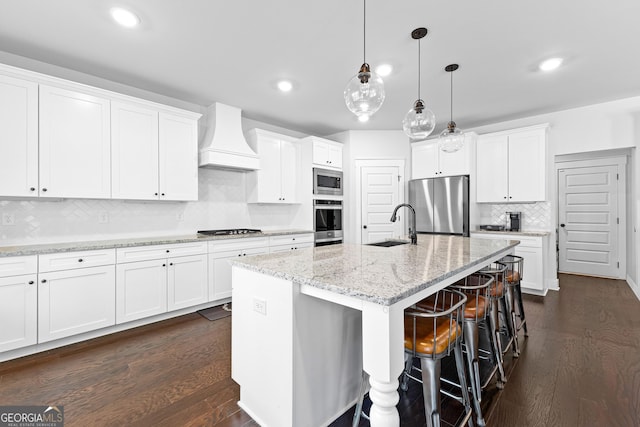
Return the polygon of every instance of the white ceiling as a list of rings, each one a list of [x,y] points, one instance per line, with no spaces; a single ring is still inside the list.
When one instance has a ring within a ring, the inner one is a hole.
[[[0,50],[205,106],[217,101],[242,108],[243,116],[319,136],[349,129],[401,129],[401,121],[417,97],[417,43],[409,35],[414,28],[425,26],[430,32],[422,42],[422,97],[437,116],[439,132],[450,118],[449,75],[442,69],[451,62],[461,64],[454,76],[454,119],[462,129],[552,111],[640,95],[639,0],[548,0],[526,1],[488,0],[367,0],[367,61],[373,66],[389,61],[396,71],[385,79],[386,97],[384,105],[368,123],[359,123],[344,105],[342,90],[363,62],[363,0],[274,0],[268,1],[176,0],[15,0],[2,2],[0,13]],[[128,6],[142,18],[142,26],[134,30],[119,28],[111,20],[107,10],[114,5]],[[566,64],[554,74],[544,74],[535,69],[539,60],[552,56],[564,56]],[[293,79],[296,90],[286,95],[273,89],[279,78]]]

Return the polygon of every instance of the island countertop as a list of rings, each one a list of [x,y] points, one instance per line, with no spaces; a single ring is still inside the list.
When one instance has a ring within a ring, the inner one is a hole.
[[[388,306],[474,266],[480,269],[499,253],[514,247],[520,243],[516,240],[494,240],[454,236],[432,235],[418,235],[418,245],[407,244],[391,247],[381,247],[365,245],[346,244],[304,249],[289,253],[262,255],[231,261],[236,265],[254,271],[368,301],[382,305]]]

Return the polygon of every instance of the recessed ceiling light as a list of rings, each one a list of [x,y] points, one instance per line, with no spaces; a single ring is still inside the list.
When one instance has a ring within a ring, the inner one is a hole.
[[[112,18],[120,25],[128,28],[132,28],[136,26],[140,23],[140,19],[137,15],[130,11],[122,8],[112,8],[110,11]]]
[[[552,71],[556,69],[562,64],[563,60],[563,58],[555,57],[557,58],[552,58],[542,61],[539,65],[539,69],[542,71]]]
[[[382,77],[384,77],[388,76],[392,73],[393,69],[392,65],[388,64],[380,64],[376,69],[376,73]]]
[[[293,85],[290,81],[284,80],[282,80],[277,83],[277,85],[278,89],[282,92],[288,92],[292,90],[293,86]]]

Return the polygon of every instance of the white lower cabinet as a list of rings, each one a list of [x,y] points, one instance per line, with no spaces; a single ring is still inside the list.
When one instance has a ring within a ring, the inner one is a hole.
[[[117,265],[116,290],[116,322],[119,324],[166,312],[167,308],[167,260],[150,260]]]
[[[309,233],[307,234],[284,235],[280,236],[270,236],[270,242],[269,253],[275,253],[292,251],[309,247],[313,247],[314,243],[314,238],[313,234]]]
[[[38,302],[38,342],[42,343],[105,327],[115,325],[115,265],[103,266],[41,273],[39,277]]]
[[[118,261],[116,287],[116,320],[119,324],[179,309],[197,305],[208,301],[207,268],[207,244],[203,242],[167,245],[159,245],[123,248],[117,250]]]
[[[0,277],[0,352],[11,350],[35,344],[37,343],[37,306],[38,298],[36,281],[38,277],[34,274],[6,277]]]
[[[269,238],[243,238],[232,240],[209,242],[209,301],[213,301],[231,297],[232,292],[231,265],[229,260],[244,256],[256,255],[269,253]]]

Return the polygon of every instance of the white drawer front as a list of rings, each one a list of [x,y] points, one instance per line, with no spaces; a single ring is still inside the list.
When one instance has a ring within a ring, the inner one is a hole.
[[[313,247],[313,242],[294,242],[288,245],[284,245],[270,246],[270,253],[274,253],[292,251],[305,248]]]
[[[242,238],[225,240],[209,241],[209,253],[214,253],[232,251],[240,251],[255,248],[267,248],[269,245],[269,238],[265,237],[259,238]]]
[[[0,277],[5,277],[28,274],[32,274],[37,272],[37,258],[36,254],[31,256],[4,257],[0,258]]]
[[[115,249],[108,249],[106,250],[78,251],[74,252],[65,252],[39,255],[39,272],[48,272],[107,265],[115,264]]]
[[[313,243],[314,237],[312,233],[308,233],[304,234],[297,234],[277,236],[270,236],[270,246],[291,245],[299,245],[303,243]]]
[[[514,234],[506,233],[497,234],[477,233],[471,233],[471,237],[478,238],[496,239],[511,240],[517,240],[521,242],[519,246],[534,247],[542,247],[542,236],[526,236]]]
[[[177,256],[182,256],[203,254],[207,253],[207,242],[195,242],[193,243],[188,243],[168,245],[160,245],[140,246],[121,248],[117,248],[117,262],[121,263],[141,261],[167,258]]]

